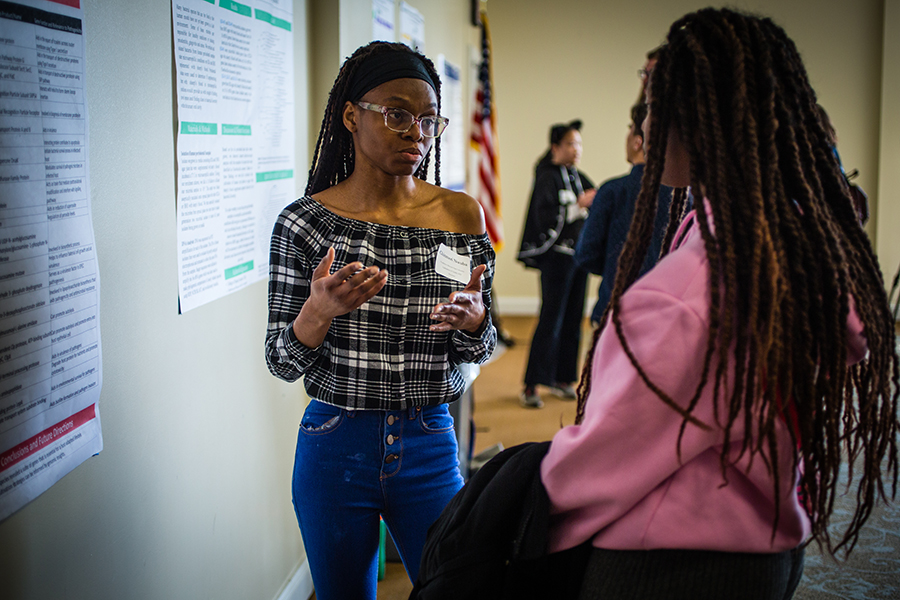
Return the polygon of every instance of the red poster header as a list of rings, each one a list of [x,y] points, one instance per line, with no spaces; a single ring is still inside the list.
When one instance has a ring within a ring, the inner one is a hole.
[[[49,0],[52,2],[63,5],[72,7],[80,10],[80,0]]]
[[[46,429],[0,455],[0,471],[5,470],[25,459],[62,437],[72,432],[95,418],[95,404],[92,405]]]

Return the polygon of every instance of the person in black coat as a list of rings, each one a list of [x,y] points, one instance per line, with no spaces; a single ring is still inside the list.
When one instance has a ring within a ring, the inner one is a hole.
[[[542,299],[539,319],[532,340],[521,400],[524,407],[541,408],[543,403],[536,389],[537,384],[545,386],[564,399],[575,399],[574,383],[578,378],[577,366],[587,278],[587,273],[576,266],[574,259],[575,246],[595,192],[593,182],[575,167],[581,156],[582,142],[580,133],[581,121],[577,120],[567,124],[554,125],[550,131],[550,148],[536,165],[534,185],[519,252],[517,258],[527,266],[540,270]]]

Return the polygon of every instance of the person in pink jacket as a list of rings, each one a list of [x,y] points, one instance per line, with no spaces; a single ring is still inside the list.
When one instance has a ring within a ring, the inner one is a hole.
[[[556,552],[590,541],[593,547],[582,585],[581,598],[789,599],[802,574],[804,545],[814,539],[830,552],[852,548],[877,496],[897,477],[898,365],[893,325],[876,257],[857,219],[816,109],[816,100],[795,44],[770,20],[727,10],[703,9],[673,23],[651,76],[645,133],[647,165],[629,237],[622,253],[612,299],[599,327],[579,387],[577,424],[558,431],[540,468],[552,509],[549,552]],[[637,279],[652,233],[659,184],[676,187],[665,244],[668,254],[647,274]],[[856,509],[838,541],[828,535],[842,457],[855,461]],[[689,188],[695,210],[681,219]]]

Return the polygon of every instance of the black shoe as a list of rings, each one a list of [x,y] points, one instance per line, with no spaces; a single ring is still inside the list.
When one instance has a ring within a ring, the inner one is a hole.
[[[510,334],[504,331],[498,331],[498,341],[504,345],[508,348],[514,347],[515,341]]]

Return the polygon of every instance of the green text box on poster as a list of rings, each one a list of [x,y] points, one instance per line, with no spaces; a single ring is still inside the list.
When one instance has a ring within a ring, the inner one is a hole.
[[[279,18],[265,11],[256,8],[255,15],[256,19],[262,21],[266,22],[272,25],[286,30],[287,31],[291,31],[291,23],[285,20]]]
[[[253,270],[255,261],[251,260],[236,266],[229,268],[225,270],[225,279],[227,280]]]
[[[243,135],[247,136],[251,135],[251,125],[246,125],[222,124],[222,135]]]
[[[259,183],[276,180],[293,178],[293,170],[281,170],[277,171],[261,172],[256,174],[256,182]]]
[[[217,135],[218,131],[218,125],[215,123],[187,122],[183,121],[181,123],[181,134],[195,135],[193,134],[202,135]]]
[[[252,10],[250,6],[236,2],[232,0],[220,0],[219,5],[220,7],[236,13],[242,16],[249,17],[251,16]]]

